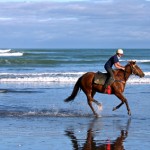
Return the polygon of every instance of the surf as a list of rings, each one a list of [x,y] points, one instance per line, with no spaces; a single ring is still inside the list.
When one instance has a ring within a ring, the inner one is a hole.
[[[80,76],[84,74],[84,72],[55,72],[35,73],[15,73],[12,72],[8,73],[0,73],[0,82],[3,83],[7,82],[22,83],[34,83],[39,84],[37,83],[41,82],[48,84],[51,83],[68,84],[74,84]],[[150,84],[150,72],[144,72],[145,76],[144,78],[140,78],[133,75],[128,79],[127,83],[130,84]]]
[[[23,56],[23,53],[21,52],[12,51],[11,49],[0,49],[0,56],[4,57],[8,57],[9,55],[9,57],[14,56]]]
[[[0,49],[0,53],[7,53],[11,51],[11,49]]]

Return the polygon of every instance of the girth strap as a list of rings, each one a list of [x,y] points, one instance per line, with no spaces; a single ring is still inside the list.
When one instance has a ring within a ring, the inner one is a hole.
[[[116,80],[113,82],[118,82],[127,83],[125,81],[121,80]]]

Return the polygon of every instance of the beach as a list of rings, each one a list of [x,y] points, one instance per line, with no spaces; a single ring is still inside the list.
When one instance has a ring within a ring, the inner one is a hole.
[[[100,111],[94,103],[93,105],[96,111],[99,115],[99,118],[95,118],[87,103],[85,94],[81,91],[78,94],[74,101],[66,104],[63,100],[70,95],[77,80],[80,76],[86,72],[91,71],[95,72],[100,71],[104,72],[103,64],[108,57],[114,53],[115,49],[93,49],[91,52],[91,49],[37,49],[12,49],[8,52],[0,54],[1,59],[0,84],[0,89],[6,91],[0,93],[0,117],[1,121],[0,128],[0,149],[5,150],[13,149],[14,150],[25,150],[32,149],[40,150],[42,149],[47,150],[51,149],[56,150],[62,149],[67,150],[98,149],[103,150],[114,149],[137,150],[149,150],[149,143],[150,133],[149,129],[150,125],[149,107],[150,89],[150,55],[148,49],[142,50],[125,50],[125,54],[123,58],[121,58],[121,63],[125,65],[128,60],[134,59],[146,75],[143,79],[135,76],[131,76],[128,81],[123,95],[127,98],[131,111],[132,116],[128,116],[125,104],[116,111],[112,111],[113,107],[118,105],[121,101],[113,95],[109,95],[97,93],[94,98],[102,104],[103,109]]]

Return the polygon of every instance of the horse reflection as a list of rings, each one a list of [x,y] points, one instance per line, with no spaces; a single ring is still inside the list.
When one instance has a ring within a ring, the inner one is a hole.
[[[79,141],[72,130],[66,130],[65,132],[67,137],[68,136],[70,138],[72,143],[73,147],[74,150],[124,150],[124,146],[123,143],[125,139],[126,139],[128,135],[128,131],[131,119],[129,119],[127,123],[126,128],[124,130],[120,130],[120,134],[115,140],[111,140],[111,141],[108,139],[100,142],[95,140],[94,139],[94,132],[92,128],[93,128],[94,122],[92,122],[91,126],[90,124],[89,130],[87,132],[86,140],[84,144],[81,147],[78,143]]]

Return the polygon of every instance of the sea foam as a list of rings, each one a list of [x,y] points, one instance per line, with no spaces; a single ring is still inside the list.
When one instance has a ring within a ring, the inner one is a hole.
[[[44,82],[49,83],[47,82],[53,83],[57,82],[58,83],[63,84],[67,83],[66,84],[70,83],[74,84],[78,79],[80,77],[85,73],[83,72],[51,72],[49,73],[0,73],[1,78],[0,81],[1,82],[19,82],[17,83],[26,82]],[[138,76],[132,75],[130,77],[127,82],[127,83],[132,84],[150,84],[150,72],[145,72],[145,77],[143,78],[139,78]]]

